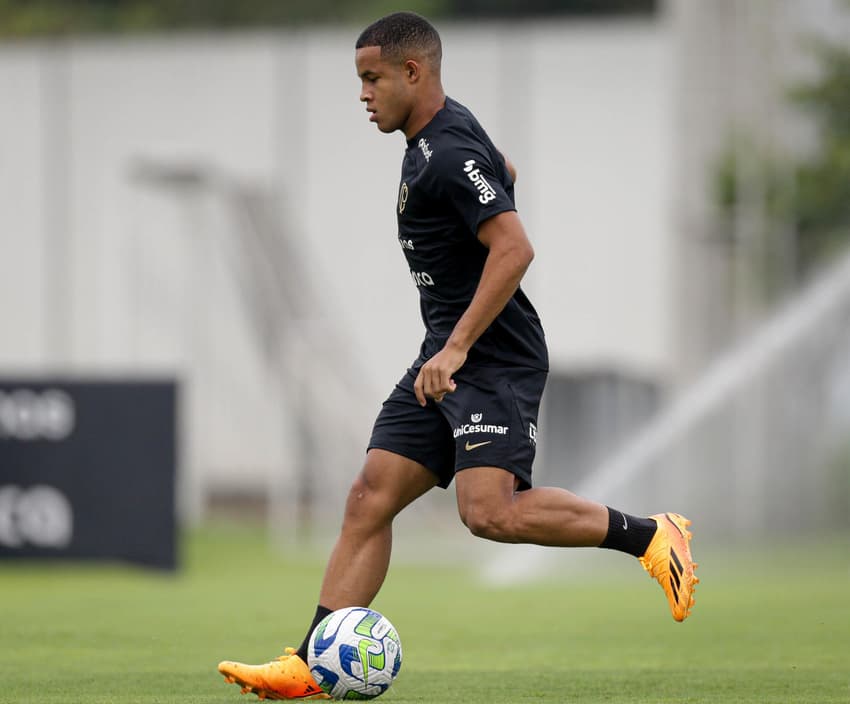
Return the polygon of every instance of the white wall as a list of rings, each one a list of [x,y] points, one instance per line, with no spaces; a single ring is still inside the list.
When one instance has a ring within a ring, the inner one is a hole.
[[[0,372],[57,370],[78,373],[175,373],[187,380],[198,401],[190,459],[198,481],[233,482],[235,467],[248,479],[264,480],[286,453],[279,397],[244,316],[229,266],[224,234],[238,232],[224,207],[208,192],[154,188],[131,177],[138,159],[204,167],[229,183],[252,184],[280,197],[280,228],[293,234],[303,257],[296,268],[315,285],[316,302],[305,315],[321,329],[337,328],[349,349],[342,351],[362,391],[347,414],[348,431],[364,441],[379,403],[416,354],[422,331],[416,295],[396,240],[394,207],[404,137],[377,133],[357,99],[359,88],[353,65],[355,28],[303,33],[167,36],[147,39],[77,40],[54,46],[23,44],[0,46],[0,315]],[[664,24],[547,22],[538,24],[442,25],[446,92],[474,110],[493,138],[518,165],[517,202],[538,254],[524,285],[542,314],[555,367],[615,366],[663,374],[671,362],[670,320],[672,105],[670,37]]]

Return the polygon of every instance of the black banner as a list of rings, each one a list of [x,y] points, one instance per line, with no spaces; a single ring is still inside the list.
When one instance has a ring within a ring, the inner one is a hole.
[[[123,560],[172,569],[176,566],[175,476],[176,456],[176,385],[172,382],[140,381],[73,381],[57,379],[0,380],[0,558],[35,557]]]

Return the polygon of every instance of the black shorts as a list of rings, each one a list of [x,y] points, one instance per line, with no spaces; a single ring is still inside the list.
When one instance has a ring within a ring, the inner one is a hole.
[[[419,370],[410,368],[384,403],[374,425],[369,447],[387,450],[416,461],[437,475],[442,488],[448,487],[457,471],[470,467],[491,466],[505,469],[518,477],[521,489],[529,489],[536,444],[538,411],[548,372],[524,367],[463,367],[454,377],[457,384],[456,392],[446,395],[440,404],[430,399],[425,407],[420,406],[415,396],[413,386]]]

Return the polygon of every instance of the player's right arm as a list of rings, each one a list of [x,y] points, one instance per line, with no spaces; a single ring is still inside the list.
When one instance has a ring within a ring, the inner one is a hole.
[[[518,288],[522,278],[534,256],[534,251],[516,211],[504,211],[482,222],[478,231],[478,239],[488,250],[483,271],[475,293],[468,307],[458,321],[443,348],[432,357],[421,367],[414,384],[414,390],[419,403],[424,406],[428,397],[439,401],[457,387],[451,376],[463,365],[472,346],[502,311]]]
[[[534,253],[517,214],[512,198],[506,192],[496,155],[473,138],[441,153],[430,162],[434,186],[467,227],[471,237],[475,237],[488,251],[476,290],[469,305],[457,322],[444,346],[421,366],[413,387],[419,403],[424,406],[430,397],[438,401],[457,387],[451,376],[465,363],[469,350],[502,311],[517,289]],[[499,152],[510,177],[516,177],[515,167]]]

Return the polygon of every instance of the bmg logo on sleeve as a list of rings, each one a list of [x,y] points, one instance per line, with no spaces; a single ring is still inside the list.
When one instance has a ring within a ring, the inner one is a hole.
[[[495,189],[488,182],[475,165],[475,160],[467,160],[464,167],[464,171],[467,175],[469,179],[475,186],[479,193],[478,201],[482,204],[486,204],[495,199],[496,195]]]

